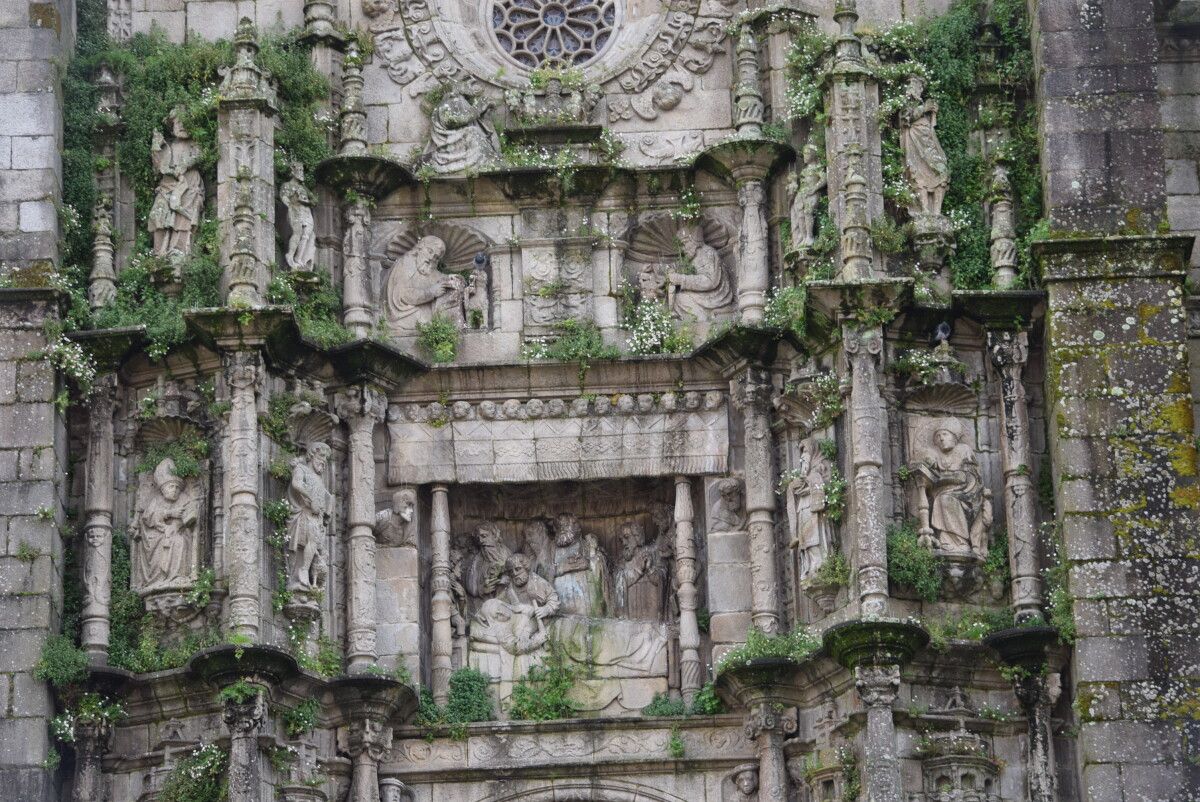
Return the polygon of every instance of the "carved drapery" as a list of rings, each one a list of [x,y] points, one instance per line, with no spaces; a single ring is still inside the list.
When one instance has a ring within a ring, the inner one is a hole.
[[[867,709],[867,725],[864,745],[865,783],[867,798],[873,802],[900,802],[902,789],[899,760],[897,750],[892,706],[897,696],[900,682],[900,672],[898,664],[884,665],[863,665],[855,668],[855,684],[860,697]]]
[[[848,324],[843,327],[844,346],[849,364],[851,383],[850,411],[853,506],[858,557],[857,568],[860,604],[864,615],[882,615],[889,595],[886,571],[886,535],[882,488],[883,445],[886,441],[886,423],[879,386],[884,336],[880,327],[860,327]]]
[[[1030,470],[1030,434],[1028,408],[1022,376],[1028,357],[1028,342],[1026,332],[992,331],[988,333],[988,344],[1000,383],[1001,398],[1002,458],[1005,482],[1005,502],[1009,543],[1012,601],[1018,623],[1022,623],[1039,615],[1042,601],[1037,548],[1036,497]]]
[[[744,730],[747,738],[755,743],[759,760],[758,775],[758,802],[787,802],[789,782],[783,746],[785,736],[797,732],[796,716],[777,710],[773,704],[763,703],[758,705],[748,714],[744,724]]]
[[[745,373],[738,402],[743,415],[746,504],[750,542],[750,558],[752,590],[752,619],[754,626],[766,633],[778,632],[778,589],[774,524],[774,451],[769,412],[772,390],[769,373],[759,368],[749,368]]]
[[[697,574],[696,549],[693,524],[694,516],[691,479],[680,475],[675,481],[675,568],[678,582],[680,673],[680,688],[684,701],[689,707],[702,683],[702,665],[699,655],[700,637],[696,612],[697,604],[696,578]]]
[[[351,388],[336,397],[336,408],[339,415],[347,421],[349,432],[349,494],[347,522],[349,549],[348,571],[347,652],[349,673],[364,670],[376,663],[376,561],[374,488],[375,484],[375,465],[373,439],[374,426],[383,420],[386,409],[386,398],[374,388],[364,386]]]
[[[223,714],[230,736],[230,748],[228,770],[228,802],[260,802],[262,779],[261,761],[258,737],[266,721],[267,707],[264,691],[257,688],[255,695],[249,701],[239,702],[231,699],[226,701]]]
[[[436,703],[444,704],[448,701],[449,679],[452,668],[451,656],[453,641],[451,621],[453,613],[453,600],[451,590],[450,559],[450,519],[448,501],[448,488],[444,485],[435,485],[432,489],[431,529],[432,533],[432,585],[431,616],[433,628],[431,646],[431,662],[432,674],[431,691]]]
[[[242,351],[225,355],[226,380],[229,386],[230,410],[227,424],[224,430],[225,476],[229,507],[226,517],[225,560],[229,591],[227,611],[229,630],[255,640],[259,629],[259,563],[261,555],[260,476],[258,417],[256,398],[261,359],[255,351]]]
[[[113,412],[117,381],[115,375],[110,374],[96,380],[90,408],[89,429],[84,506],[86,515],[82,569],[84,597],[83,602],[81,644],[93,665],[107,664],[110,627],[111,569],[111,547],[113,523],[113,474],[114,440]]]

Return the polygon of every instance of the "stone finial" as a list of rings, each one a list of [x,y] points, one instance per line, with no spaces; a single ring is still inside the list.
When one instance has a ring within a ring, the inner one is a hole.
[[[257,29],[248,17],[242,17],[238,24],[233,41],[235,60],[232,66],[223,70],[221,89],[222,100],[228,102],[259,101],[274,105],[275,97],[269,73],[257,63],[259,48],[257,37]]]
[[[855,0],[836,0],[833,18],[839,27],[839,33],[836,39],[834,68],[835,72],[851,69],[864,69],[864,60],[861,40],[857,36],[854,30],[859,18]]]

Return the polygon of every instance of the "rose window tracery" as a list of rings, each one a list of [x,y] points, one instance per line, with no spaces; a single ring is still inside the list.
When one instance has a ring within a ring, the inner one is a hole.
[[[494,0],[492,7],[492,28],[497,42],[502,51],[518,63],[530,69],[556,64],[583,66],[601,54],[610,41],[618,15],[617,0]]]

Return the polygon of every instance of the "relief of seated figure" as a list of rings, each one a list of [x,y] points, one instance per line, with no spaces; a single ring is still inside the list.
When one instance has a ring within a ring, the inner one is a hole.
[[[985,488],[974,449],[965,440],[963,422],[955,418],[937,420],[922,432],[929,443],[925,458],[910,467],[918,488],[918,510],[919,532],[922,544],[948,554],[973,555],[982,560],[987,554],[989,532],[993,516],[991,492]]]
[[[734,300],[734,289],[717,251],[705,243],[702,229],[698,226],[683,227],[678,233],[682,259],[675,269],[667,274],[669,305],[675,315],[681,319],[710,320],[719,314],[729,310]]]
[[[530,570],[530,561],[526,555],[518,553],[509,556],[505,569],[506,582],[495,596],[484,602],[475,618],[474,637],[479,640],[498,644],[512,655],[530,654],[545,645],[548,635],[545,620],[559,612],[560,599],[550,583]]]
[[[555,569],[554,586],[562,602],[563,614],[591,617],[603,617],[609,608],[609,581],[607,560],[594,535],[583,533],[577,517],[570,513],[563,513],[557,516],[555,523]]]
[[[464,302],[465,280],[460,276],[439,272],[438,265],[447,250],[444,241],[435,236],[422,236],[410,250],[396,259],[387,278],[385,292],[386,315],[389,327],[394,334],[411,336],[416,334],[418,325],[428,323],[437,315],[446,316],[459,330],[465,327]]]

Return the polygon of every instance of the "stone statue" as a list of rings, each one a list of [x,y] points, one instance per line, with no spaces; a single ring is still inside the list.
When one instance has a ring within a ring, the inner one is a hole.
[[[563,614],[591,617],[604,617],[608,608],[608,570],[606,558],[593,534],[584,535],[576,516],[570,513],[563,513],[557,516],[555,524],[555,566],[554,587],[561,601]]]
[[[391,509],[380,511],[376,516],[376,529],[381,544],[392,546],[417,546],[416,535],[417,524],[416,511],[416,492],[414,488],[406,487],[398,490],[394,493]]]
[[[461,638],[466,636],[467,630],[465,615],[468,600],[463,581],[465,562],[465,556],[462,550],[458,548],[451,548],[449,553],[450,561],[450,569],[449,573],[452,602],[451,624],[455,636]]]
[[[181,121],[182,109],[175,108],[164,121],[171,127],[171,138],[166,140],[161,130],[155,129],[151,145],[151,160],[159,180],[147,219],[148,227],[153,239],[153,253],[162,258],[172,254],[183,256],[190,252],[194,234],[199,224],[204,202],[204,185],[197,165],[201,156],[201,150]]]
[[[500,593],[484,602],[475,618],[474,638],[497,643],[512,655],[528,654],[541,648],[549,637],[544,620],[555,615],[560,610],[560,599],[554,588],[547,580],[530,572],[528,556],[518,553],[510,556],[505,567],[507,581]]]
[[[444,315],[460,329],[464,327],[463,298],[465,283],[461,276],[441,273],[436,267],[445,253],[445,243],[436,236],[424,236],[419,239],[410,251],[397,259],[393,264],[386,283],[386,304],[388,321],[393,332],[402,335],[415,335],[419,324],[428,323],[436,314]]]
[[[810,249],[815,241],[815,226],[816,212],[820,194],[828,184],[825,167],[820,163],[818,149],[815,143],[811,141],[804,146],[804,165],[798,175],[793,174],[788,186],[791,197],[790,216],[792,247],[799,250]]]
[[[508,559],[511,555],[510,550],[504,545],[499,527],[493,522],[485,522],[478,525],[475,530],[475,538],[478,544],[478,550],[466,566],[464,577],[465,588],[469,595],[475,598],[483,598],[492,595],[503,581]]]
[[[493,127],[485,118],[493,103],[487,99],[469,100],[465,88],[452,84],[431,113],[431,141],[427,161],[438,173],[453,173],[480,168],[498,159],[500,154],[499,139]]]
[[[963,423],[955,418],[945,418],[935,422],[932,428],[931,445],[924,460],[913,465],[910,469],[918,485],[918,509],[919,535],[924,545],[952,554],[973,554],[982,559],[987,553],[988,531],[992,523],[991,492],[985,489],[974,449],[964,441]]]
[[[286,497],[294,512],[288,524],[288,548],[295,555],[288,589],[302,591],[317,590],[323,586],[327,571],[324,553],[324,542],[327,536],[329,520],[333,512],[334,495],[325,487],[323,475],[331,450],[325,443],[318,442],[308,445],[306,458],[296,458],[291,461],[292,475]]]
[[[1016,269],[1018,262],[1016,243],[1016,232],[1013,215],[1013,202],[1012,189],[1006,164],[997,163],[993,169],[992,181],[990,189],[991,203],[990,260],[997,287],[1005,289],[1011,286],[1016,277]]]
[[[726,311],[734,299],[734,290],[716,250],[705,243],[702,230],[698,225],[681,229],[678,235],[683,262],[667,275],[670,305],[675,315],[682,319],[708,320],[716,313]]]
[[[828,519],[826,499],[826,487],[832,476],[834,467],[831,461],[823,455],[815,438],[809,437],[802,444],[798,474],[787,487],[787,501],[793,544],[799,550],[800,560],[799,579],[803,581],[811,576],[822,565],[832,546],[832,522]]]
[[[916,198],[909,212],[915,216],[919,214],[940,216],[943,199],[949,183],[949,169],[947,159],[936,134],[936,122],[938,107],[936,101],[924,99],[925,80],[917,75],[912,75],[909,79],[906,95],[907,107],[901,113],[901,141],[905,156],[906,174]]]
[[[552,581],[554,577],[554,547],[550,537],[547,522],[541,519],[537,519],[525,524],[524,532],[523,552],[528,556],[531,570],[543,578]]]
[[[646,543],[646,535],[644,527],[641,523],[635,521],[622,524],[620,532],[621,553],[620,558],[621,565],[614,578],[615,615],[636,620],[660,620],[663,609],[663,597],[665,574],[656,545]]]
[[[759,785],[759,767],[757,763],[748,763],[738,766],[735,770],[733,776],[734,785],[742,798],[747,800],[756,798]]]
[[[176,475],[176,463],[168,456],[160,461],[151,473],[143,473],[139,481],[138,504],[130,530],[132,551],[131,587],[141,595],[159,590],[188,588],[195,579],[197,567],[194,563],[195,542],[200,511],[200,485],[193,479],[185,479]]]
[[[291,271],[310,272],[314,269],[316,253],[316,245],[313,209],[315,201],[313,195],[304,182],[304,167],[302,162],[294,161],[291,166],[291,177],[281,186],[279,194],[280,201],[286,208],[290,234],[285,260]]]
[[[742,485],[739,480],[732,478],[725,478],[718,484],[718,497],[711,506],[709,511],[708,528],[709,532],[730,532],[745,529],[745,516],[743,500]]]

